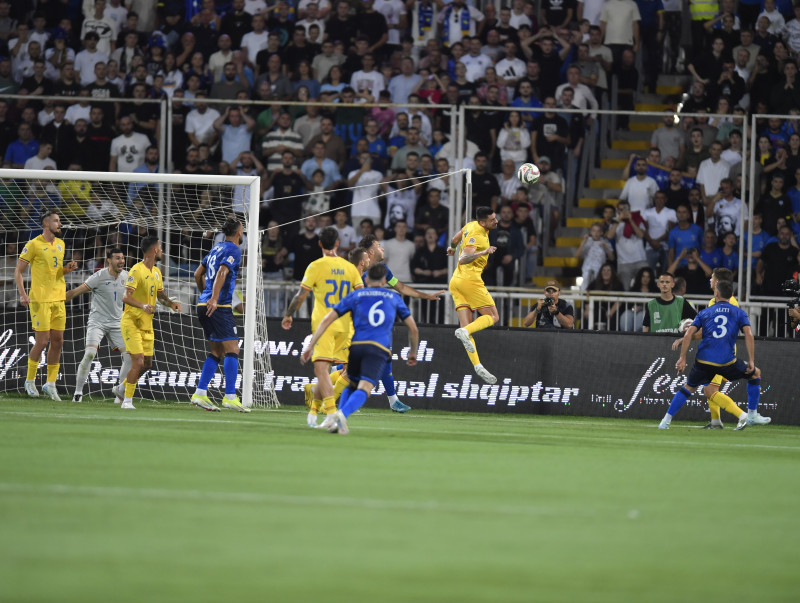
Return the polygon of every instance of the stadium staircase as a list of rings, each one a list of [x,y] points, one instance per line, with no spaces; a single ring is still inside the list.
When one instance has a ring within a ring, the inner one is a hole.
[[[649,150],[651,133],[663,123],[659,117],[633,115],[628,130],[618,130],[612,134],[611,146],[607,150],[599,168],[590,170],[589,185],[566,221],[566,225],[561,227],[557,233],[556,246],[550,248],[537,275],[533,279],[534,286],[543,287],[545,282],[553,277],[559,279],[565,289],[576,284],[576,279],[580,274],[580,263],[575,253],[588,227],[598,220],[604,205],[616,205],[625,182],[620,177],[631,153],[643,153]],[[666,111],[674,107],[685,88],[685,77],[660,75],[655,94],[638,93],[635,111]]]

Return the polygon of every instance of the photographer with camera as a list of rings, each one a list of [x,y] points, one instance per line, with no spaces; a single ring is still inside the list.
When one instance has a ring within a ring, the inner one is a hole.
[[[549,280],[545,285],[545,297],[537,302],[536,306],[524,319],[523,323],[524,327],[545,328],[570,329],[574,328],[574,311],[572,306],[565,301],[559,299],[560,291],[560,284],[555,280]]]

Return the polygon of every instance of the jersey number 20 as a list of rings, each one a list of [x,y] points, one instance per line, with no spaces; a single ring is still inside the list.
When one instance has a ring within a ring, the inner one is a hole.
[[[332,285],[332,290],[326,293],[324,299],[324,303],[327,308],[331,308],[335,305],[350,293],[351,283],[348,281],[340,281],[329,279],[325,283]],[[334,301],[330,299],[338,294],[338,300]]]

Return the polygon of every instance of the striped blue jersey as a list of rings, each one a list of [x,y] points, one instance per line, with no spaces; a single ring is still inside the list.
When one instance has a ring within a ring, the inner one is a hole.
[[[750,326],[750,322],[746,312],[727,302],[719,302],[699,312],[691,325],[702,329],[702,339],[698,349],[696,360],[708,364],[723,366],[733,363],[736,359],[735,344],[739,331],[745,326]]]
[[[354,326],[354,333],[351,344],[368,343],[374,344],[390,352],[392,345],[392,331],[396,316],[404,320],[410,315],[410,310],[403,301],[400,295],[393,291],[380,287],[369,287],[356,290],[347,295],[334,309],[340,316],[352,311],[352,318]]]
[[[224,241],[216,244],[202,260],[202,264],[206,269],[206,282],[204,291],[200,295],[198,303],[206,303],[211,298],[215,279],[219,268],[224,264],[229,270],[219,296],[218,305],[224,306],[232,304],[232,299],[241,262],[241,251],[239,247],[230,241]]]

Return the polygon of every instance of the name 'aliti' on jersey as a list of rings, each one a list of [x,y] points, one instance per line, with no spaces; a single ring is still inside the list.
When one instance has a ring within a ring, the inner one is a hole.
[[[694,327],[702,329],[702,340],[698,348],[696,360],[711,365],[724,366],[736,362],[735,344],[739,331],[746,326],[750,326],[750,322],[746,312],[727,302],[719,302],[714,305],[700,311],[692,324]]]

